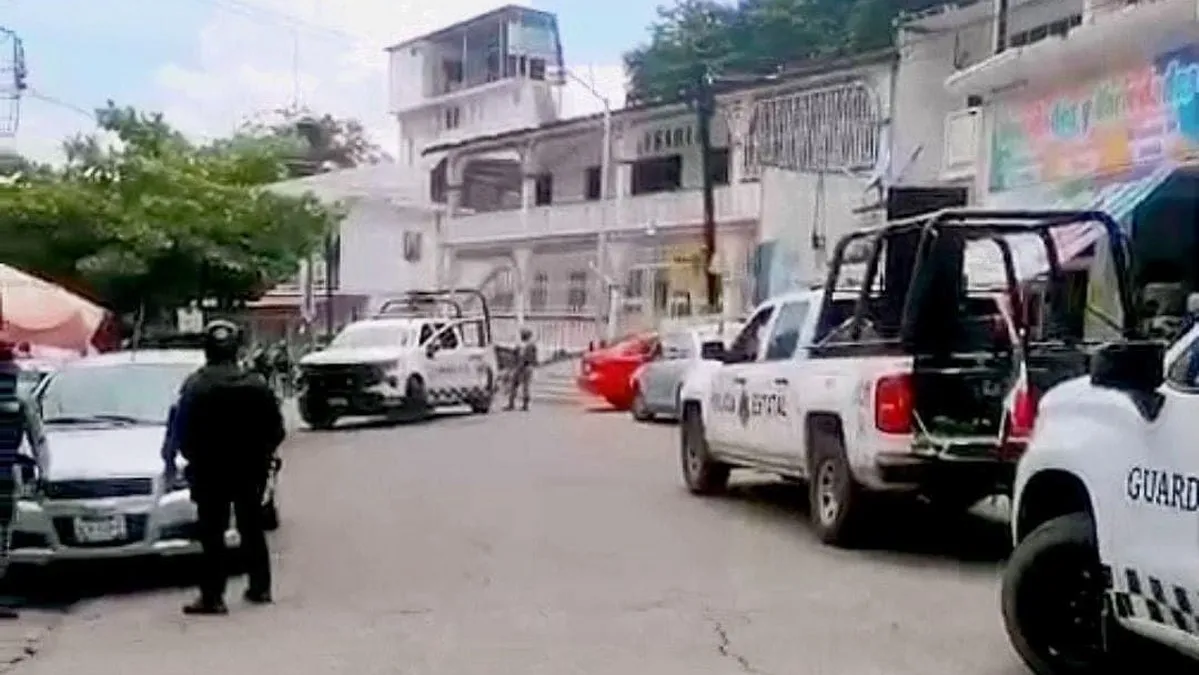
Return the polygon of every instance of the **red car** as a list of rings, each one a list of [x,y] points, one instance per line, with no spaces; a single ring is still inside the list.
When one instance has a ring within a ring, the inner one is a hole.
[[[643,364],[651,360],[659,345],[657,333],[646,333],[629,337],[610,346],[591,351],[584,355],[577,385],[585,392],[601,398],[618,410],[627,410],[631,408],[634,395],[632,383],[632,375]]]

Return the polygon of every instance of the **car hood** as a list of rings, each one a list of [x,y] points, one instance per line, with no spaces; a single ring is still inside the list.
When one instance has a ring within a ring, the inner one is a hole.
[[[399,360],[405,355],[406,350],[402,348],[384,347],[361,347],[359,348],[332,348],[306,355],[300,361],[300,365],[333,365],[371,363],[379,363]]]
[[[163,472],[164,466],[161,453],[165,432],[165,425],[137,425],[133,426],[101,426],[77,429],[46,429],[48,459],[46,478],[50,481],[157,476]]]

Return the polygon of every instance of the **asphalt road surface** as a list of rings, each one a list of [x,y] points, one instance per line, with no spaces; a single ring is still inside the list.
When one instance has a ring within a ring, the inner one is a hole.
[[[998,572],[1005,549],[1003,528],[970,517],[951,524],[918,518],[895,522],[880,550],[848,552],[821,547],[804,525],[801,492],[769,478],[739,482],[729,497],[693,498],[680,485],[675,427],[633,424],[626,415],[590,413],[567,407],[545,407],[532,412],[446,417],[422,425],[346,429],[325,433],[297,432],[286,447],[282,529],[276,536],[277,604],[257,609],[240,603],[241,578],[230,585],[231,616],[186,619],[178,612],[191,591],[139,583],[75,605],[41,643],[39,652],[14,668],[19,675],[163,675],[217,673],[351,674],[693,675],[697,673],[791,675],[1014,675],[1023,674],[1002,633],[997,602]]]

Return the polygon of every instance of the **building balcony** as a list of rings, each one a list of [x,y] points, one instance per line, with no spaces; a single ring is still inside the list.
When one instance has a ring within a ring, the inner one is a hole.
[[[584,201],[529,208],[525,214],[520,209],[457,215],[444,223],[442,241],[449,245],[467,245],[551,238],[555,239],[593,236],[602,230],[617,236],[623,233],[644,233],[651,228],[660,232],[701,226],[703,222],[703,203],[701,190],[680,190],[671,192],[631,197],[622,200]],[[760,212],[760,188],[758,183],[742,183],[735,185],[718,187],[715,191],[715,215],[717,224],[757,220]]]
[[[1199,38],[1199,4],[1194,0],[1160,0],[1123,4],[1123,0],[1109,0],[1102,11],[1094,10],[1088,13],[1082,24],[1074,28],[1065,37],[1045,39],[1025,46],[1008,49],[947,78],[946,87],[954,96],[987,95],[1024,85],[1036,88],[1076,78],[1084,78],[1133,64],[1151,62],[1156,56],[1195,43]]]

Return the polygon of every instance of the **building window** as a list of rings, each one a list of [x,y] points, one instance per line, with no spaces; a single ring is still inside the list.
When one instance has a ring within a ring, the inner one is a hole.
[[[645,282],[645,274],[646,270],[643,268],[634,268],[629,270],[624,294],[626,298],[631,300],[642,298],[644,294]]]
[[[587,272],[583,271],[575,271],[570,273],[567,300],[568,310],[576,312],[581,311],[587,306]]]
[[[601,179],[601,168],[598,166],[591,166],[586,169],[585,176],[585,195],[587,200],[597,200],[601,199],[602,180]]]
[[[418,231],[405,231],[403,234],[403,252],[404,260],[408,262],[417,262],[421,259],[422,255],[423,234]]]
[[[451,106],[444,109],[444,127],[446,130],[450,130],[459,128],[461,124],[461,108],[457,106]]]
[[[632,164],[632,177],[631,194],[636,195],[676,190],[682,187],[682,159],[679,154],[663,157],[640,160]]]
[[[443,93],[449,93],[458,89],[463,81],[464,70],[462,61],[448,59],[443,61],[443,74],[445,83]]]
[[[552,203],[553,195],[553,175],[550,173],[542,173],[535,177],[534,193],[535,205],[540,206],[548,205]]]
[[[1065,37],[1072,29],[1082,25],[1082,14],[1075,14],[1068,17],[1052,22],[1036,26],[1030,29],[1014,33],[1009,37],[1008,46],[1013,47],[1019,47],[1031,44],[1053,37]]]
[[[515,295],[514,291],[513,274],[512,269],[506,269],[498,274],[494,280],[493,285],[492,299],[491,302],[497,311],[502,312],[511,311],[514,305]]]
[[[530,292],[530,309],[544,312],[548,304],[548,274],[544,272],[538,272],[534,276]]]
[[[445,204],[447,200],[448,185],[447,180],[447,159],[442,159],[430,173],[430,198],[433,203]]]

